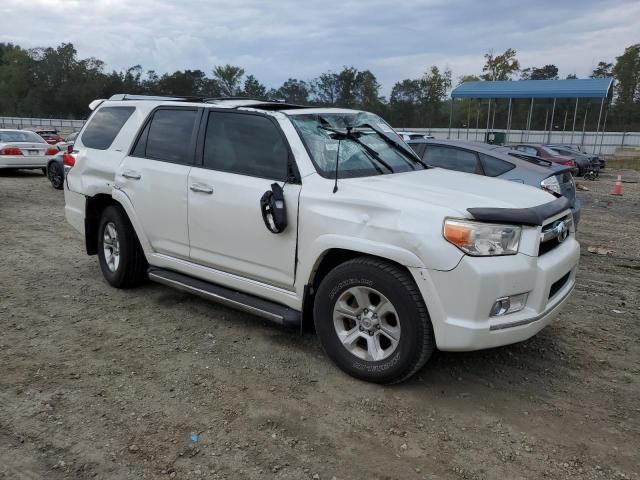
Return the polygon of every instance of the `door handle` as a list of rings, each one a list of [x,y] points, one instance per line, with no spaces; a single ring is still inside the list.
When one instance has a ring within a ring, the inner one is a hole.
[[[190,190],[194,191],[193,192],[209,194],[213,194],[214,190],[211,186],[205,184],[195,183],[190,185]]]
[[[137,180],[141,179],[141,174],[138,172],[131,170],[125,170],[122,174],[123,177],[128,179]]]

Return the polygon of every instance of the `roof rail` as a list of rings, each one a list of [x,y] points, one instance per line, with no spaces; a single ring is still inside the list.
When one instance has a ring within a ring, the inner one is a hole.
[[[248,97],[237,96],[231,97],[213,97],[179,96],[158,96],[130,94],[115,94],[108,99],[111,101],[143,100],[154,101],[171,101],[182,102],[205,103],[211,103],[213,104],[226,101],[247,102],[235,106],[235,108],[250,107],[266,110],[281,110],[286,109],[309,108],[308,106],[292,104],[287,103],[279,100],[275,101],[262,100]]]
[[[208,102],[211,101],[215,101],[236,100],[247,100],[259,102],[269,102],[267,101],[255,98],[243,96],[223,96],[221,97],[209,97],[204,100]]]
[[[139,100],[162,101],[173,101],[196,102],[204,102],[208,99],[202,97],[192,96],[177,96],[179,97],[165,96],[139,95],[132,94],[115,94],[110,97],[109,100],[114,101]]]

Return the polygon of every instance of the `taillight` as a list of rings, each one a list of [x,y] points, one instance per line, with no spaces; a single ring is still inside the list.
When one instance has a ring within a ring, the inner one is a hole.
[[[75,158],[72,154],[68,153],[64,153],[63,156],[63,163],[65,166],[72,167],[75,165]]]
[[[51,147],[46,150],[46,155],[48,156],[52,155],[56,155],[59,151],[57,148]]]
[[[18,156],[23,155],[23,154],[20,148],[16,147],[6,147],[1,149],[0,150],[0,155],[14,156]]]
[[[574,166],[574,161],[572,160],[567,160],[562,163],[562,165],[569,166]]]

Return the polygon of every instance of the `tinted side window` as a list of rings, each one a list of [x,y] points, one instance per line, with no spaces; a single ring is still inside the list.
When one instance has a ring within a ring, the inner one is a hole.
[[[159,109],[154,114],[150,124],[147,139],[145,157],[152,159],[178,163],[192,163],[191,143],[198,110],[176,109]],[[139,151],[136,145],[135,152]]]
[[[96,112],[82,134],[81,140],[83,145],[90,148],[104,150],[108,149],[123,126],[135,110],[135,107],[103,107]]]
[[[435,166],[457,171],[469,173],[482,173],[479,168],[476,154],[472,152],[455,148],[439,146],[430,146],[427,147],[423,158],[428,165]]]
[[[511,170],[516,166],[509,162],[501,160],[497,158],[487,155],[481,153],[480,156],[484,169],[486,175],[493,177],[498,176]]]
[[[204,167],[234,173],[277,180],[285,180],[287,175],[288,150],[284,140],[277,127],[267,118],[257,115],[221,112],[210,112],[207,124],[204,147]]]

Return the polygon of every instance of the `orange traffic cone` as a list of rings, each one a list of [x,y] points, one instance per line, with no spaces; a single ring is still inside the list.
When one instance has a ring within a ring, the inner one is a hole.
[[[618,175],[616,182],[615,182],[613,190],[612,195],[622,196],[622,175]]]

